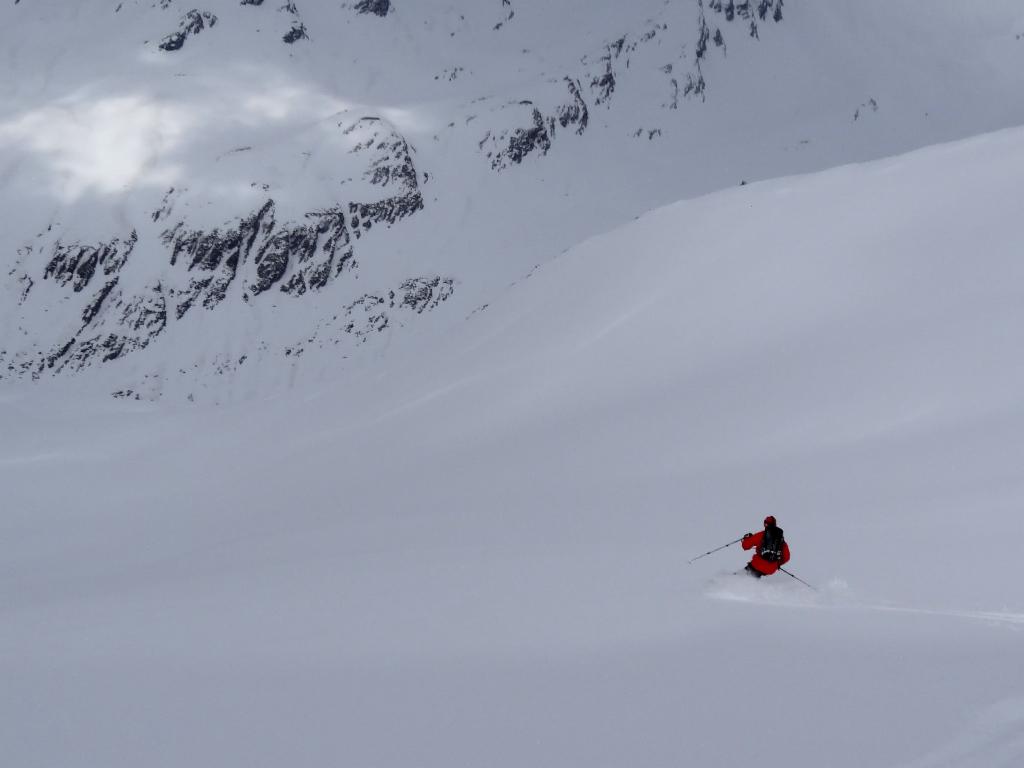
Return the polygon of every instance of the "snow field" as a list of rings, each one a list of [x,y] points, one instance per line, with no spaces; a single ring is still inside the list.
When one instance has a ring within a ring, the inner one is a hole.
[[[397,338],[388,355],[332,384],[221,409],[130,405],[8,386],[1,401],[4,568],[0,583],[0,739],[12,765],[48,765],[725,766],[765,759],[766,740],[792,766],[1012,766],[1024,756],[1020,618],[1024,613],[1015,546],[1019,535],[1024,264],[1018,254],[1024,132],[1011,130],[871,164],[761,183],[664,208],[581,245],[531,275],[435,345]],[[719,575],[746,562],[736,546],[688,566],[688,558],[750,530],[768,513],[777,515],[794,552],[789,568],[823,590],[813,596],[783,575],[762,583]]]

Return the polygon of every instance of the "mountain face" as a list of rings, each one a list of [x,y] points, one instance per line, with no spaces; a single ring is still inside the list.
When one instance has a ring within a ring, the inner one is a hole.
[[[1024,107],[1008,97],[1024,84],[1024,18],[1013,2],[995,2],[983,9],[931,10],[874,0],[847,9],[793,0],[643,0],[630,4],[540,0],[299,2],[248,0],[83,2],[16,2],[0,10],[0,43],[7,52],[0,118],[0,264],[4,278],[0,308],[0,378],[34,380],[84,375],[109,392],[138,399],[171,396],[221,400],[258,394],[343,366],[404,336],[422,339],[451,328],[529,270],[577,242],[669,201],[756,179],[859,160],[1023,121]],[[911,44],[922,27],[929,44]]]

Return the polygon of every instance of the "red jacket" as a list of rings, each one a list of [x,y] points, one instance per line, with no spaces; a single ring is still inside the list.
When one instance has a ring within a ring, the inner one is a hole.
[[[762,531],[751,535],[753,536],[743,538],[741,543],[744,550],[748,550],[752,548],[756,548],[756,552],[750,563],[751,566],[763,575],[771,575],[777,572],[780,567],[789,561],[790,557],[790,551],[787,543],[783,541],[783,553],[781,562],[769,562],[761,557],[762,545],[764,537],[764,532]]]

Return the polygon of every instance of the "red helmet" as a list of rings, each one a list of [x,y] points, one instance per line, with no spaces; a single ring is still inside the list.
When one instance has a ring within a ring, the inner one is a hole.
[[[773,527],[777,525],[776,517],[769,515],[764,520],[764,525],[767,529],[767,527]]]

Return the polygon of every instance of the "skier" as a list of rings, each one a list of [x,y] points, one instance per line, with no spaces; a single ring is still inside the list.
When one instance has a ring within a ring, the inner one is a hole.
[[[744,550],[755,549],[755,554],[745,568],[746,572],[756,578],[771,575],[777,572],[780,567],[788,562],[790,558],[790,550],[784,539],[783,530],[778,527],[774,516],[770,515],[764,519],[764,531],[755,534],[749,533],[745,534],[741,541]]]

